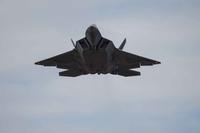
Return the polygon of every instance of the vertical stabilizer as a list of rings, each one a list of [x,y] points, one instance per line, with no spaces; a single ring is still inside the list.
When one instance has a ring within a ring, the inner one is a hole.
[[[119,50],[123,50],[123,46],[124,48],[126,41],[126,37],[121,44],[119,48]]]
[[[71,38],[71,41],[74,47],[76,47],[76,46],[73,40]]]

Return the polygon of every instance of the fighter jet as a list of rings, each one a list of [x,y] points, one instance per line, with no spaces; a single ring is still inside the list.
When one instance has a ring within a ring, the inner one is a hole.
[[[59,72],[59,75],[62,76],[74,77],[82,75],[93,74],[109,74],[125,76],[125,77],[132,76],[136,76],[140,75],[140,72],[132,70],[133,69],[138,68],[141,66],[149,66],[157,64],[160,64],[160,62],[140,56],[123,51],[123,46],[124,48],[126,41],[126,37],[124,40],[119,47],[120,48],[116,48],[111,40],[104,38],[101,34],[96,25],[92,25],[87,28],[87,29],[85,33],[85,37],[79,40],[74,43],[72,39],[71,40],[74,47],[72,50],[53,57],[34,63],[38,65],[49,66],[54,66],[61,69],[65,69],[65,71]]]

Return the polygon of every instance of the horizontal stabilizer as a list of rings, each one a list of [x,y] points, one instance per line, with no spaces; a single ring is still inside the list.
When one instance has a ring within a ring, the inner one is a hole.
[[[125,77],[134,76],[139,76],[140,74],[140,72],[128,69],[118,69],[115,73],[111,73],[111,74],[120,75]]]
[[[82,75],[83,74],[79,71],[74,69],[70,69],[62,72],[59,72],[59,76],[63,76],[74,77]]]

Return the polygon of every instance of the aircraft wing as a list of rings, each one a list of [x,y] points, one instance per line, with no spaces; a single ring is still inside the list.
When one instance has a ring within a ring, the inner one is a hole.
[[[50,58],[34,63],[38,65],[49,66],[57,66],[59,64],[66,63],[64,64],[71,63],[74,61],[74,55],[76,54],[76,50],[74,49],[68,52],[66,52],[62,54],[61,54]]]
[[[141,66],[147,66],[156,64],[160,64],[160,62],[150,59],[140,56],[126,52],[122,51],[118,49],[117,48],[114,52],[115,55],[114,55],[116,59],[116,61],[119,66],[120,67],[129,68],[127,69],[135,68],[139,68]]]

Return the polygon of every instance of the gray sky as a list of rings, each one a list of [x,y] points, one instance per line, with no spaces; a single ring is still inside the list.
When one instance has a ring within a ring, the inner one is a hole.
[[[49,0],[0,0],[0,58],[1,62],[0,71],[0,133],[80,133],[78,132],[86,133],[157,133],[200,133],[200,70],[199,72],[200,64],[200,36],[200,2],[196,0],[111,0],[87,0],[83,1],[73,0],[59,0],[55,1]],[[118,76],[106,75],[95,75],[81,76],[76,78],[60,77],[58,75],[59,70],[55,68],[46,68],[34,65],[34,62],[65,52],[73,48],[69,38],[77,40],[84,36],[85,29],[93,23],[97,24],[103,36],[113,40],[117,48],[125,36],[128,40],[124,50],[133,53],[161,61],[161,65],[140,68],[142,75],[139,77],[126,78]]]

